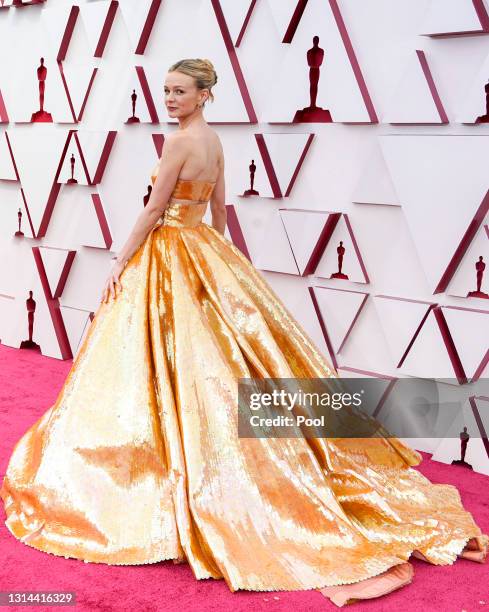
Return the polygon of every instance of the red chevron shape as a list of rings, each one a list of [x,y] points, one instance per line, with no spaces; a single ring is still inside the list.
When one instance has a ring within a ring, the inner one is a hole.
[[[134,53],[142,55],[145,53],[147,44],[151,35],[156,19],[159,10],[161,5],[161,0],[152,0],[140,37]]]
[[[108,132],[92,177],[90,177],[90,170],[81,143],[80,143],[78,130],[72,130],[73,135],[79,152],[81,162],[88,180],[88,185],[93,185],[100,184],[102,181],[104,172],[105,172],[110,154],[114,145],[115,139],[118,131],[112,130]]]
[[[1,90],[0,91],[0,123],[9,123],[10,121],[5,103]]]
[[[238,217],[236,213],[235,206],[231,204],[226,204],[227,218],[227,227],[233,244],[244,254],[247,259],[251,262],[251,258],[249,252],[244,235],[241,228]]]
[[[482,224],[486,216],[489,212],[489,189],[485,195],[474,216],[462,237],[451,259],[441,277],[433,293],[435,294],[444,292],[447,288],[463,258],[466,253],[468,248]]]
[[[489,397],[483,396],[474,396],[469,396],[469,401],[477,426],[479,430],[484,447],[489,459],[489,444],[488,435],[486,431],[480,414],[479,407],[483,401],[487,403],[486,409],[489,408]]]
[[[288,197],[291,192],[315,135],[311,133],[308,136],[289,183],[284,193],[282,191],[265,137],[270,134],[255,133],[255,138],[257,145],[263,164],[274,198],[279,198]]]
[[[99,193],[95,193],[91,195],[92,200],[100,226],[103,238],[107,249],[110,249],[113,241],[108,222],[102,202]]]
[[[225,17],[221,6],[219,0],[210,0],[215,13],[216,17],[229,57],[230,61],[243,101],[246,110],[249,118],[249,123],[258,123],[258,119],[254,109],[250,94],[236,53]]]
[[[75,251],[67,251],[66,258],[58,283],[53,293],[51,290],[40,250],[40,248],[36,246],[32,248],[34,259],[36,265],[46,301],[49,311],[61,353],[63,359],[72,359],[73,356],[64,322],[60,309],[59,297],[63,290],[76,253]]]

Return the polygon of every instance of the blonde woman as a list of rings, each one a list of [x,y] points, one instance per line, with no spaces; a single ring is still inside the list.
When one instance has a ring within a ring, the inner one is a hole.
[[[232,591],[241,589],[262,591],[319,589],[339,606],[349,601],[382,595],[411,581],[413,568],[408,561],[412,553],[435,565],[452,564],[460,555],[483,563],[488,540],[463,506],[457,491],[450,485],[432,485],[415,467],[423,457],[396,438],[357,439],[347,438],[239,438],[237,430],[236,388],[238,378],[337,378],[334,370],[248,259],[224,235],[226,221],[224,156],[219,137],[204,119],[204,110],[218,78],[209,60],[184,59],[169,68],[163,92],[169,116],[179,120],[179,129],[166,136],[162,156],[152,174],[153,187],[148,204],[140,214],[109,275],[98,310],[55,404],[27,431],[14,448],[1,489],[9,530],[20,541],[41,551],[97,563],[124,565],[154,563],[167,559],[189,563],[196,579],[224,579]],[[210,202],[212,226],[201,221]]]

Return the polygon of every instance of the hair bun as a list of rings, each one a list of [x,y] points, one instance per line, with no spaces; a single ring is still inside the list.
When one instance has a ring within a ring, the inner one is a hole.
[[[218,82],[217,81],[217,74],[214,67],[213,63],[208,59],[206,58],[204,58],[200,61],[204,64],[213,72],[214,78],[214,83]]]

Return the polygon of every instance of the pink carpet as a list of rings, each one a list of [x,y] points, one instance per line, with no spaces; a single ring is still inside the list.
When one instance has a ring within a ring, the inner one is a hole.
[[[17,590],[28,591],[53,590],[74,591],[77,597],[77,609],[103,612],[128,610],[149,611],[195,610],[201,612],[218,608],[235,612],[244,610],[293,611],[340,610],[317,591],[288,592],[230,592],[223,580],[195,580],[188,564],[176,565],[169,561],[143,566],[110,566],[54,556],[33,549],[15,539],[4,526],[5,512],[0,502],[0,591]],[[72,363],[44,357],[35,351],[13,349],[0,344],[0,478],[4,475],[9,457],[16,441],[54,402]],[[411,584],[380,599],[349,605],[344,608],[352,611],[379,610],[474,612],[489,610],[489,562],[484,565],[460,559],[453,566],[434,566],[412,558],[416,574]],[[424,462],[417,468],[433,482],[453,484],[458,487],[465,506],[474,516],[484,533],[489,533],[489,477],[431,461],[428,454],[423,453]],[[54,610],[54,607],[36,606],[35,610]],[[20,610],[19,606],[1,609]]]

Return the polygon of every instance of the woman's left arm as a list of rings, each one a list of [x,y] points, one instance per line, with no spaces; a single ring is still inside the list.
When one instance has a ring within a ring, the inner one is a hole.
[[[188,147],[186,139],[176,132],[165,137],[165,142],[157,176],[147,205],[140,213],[126,242],[116,257],[116,261],[106,282],[102,296],[102,301],[107,301],[109,296],[116,298],[116,287],[120,292],[122,288],[119,277],[128,261],[140,246],[165,210],[169,199],[173,191],[182,166],[188,155]]]

